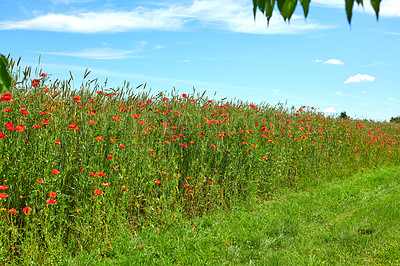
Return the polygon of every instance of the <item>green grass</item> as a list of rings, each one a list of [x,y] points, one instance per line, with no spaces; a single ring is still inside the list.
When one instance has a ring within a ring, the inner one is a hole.
[[[111,243],[111,247],[104,247],[103,251],[79,254],[77,258],[64,260],[64,265],[91,265],[95,264],[142,265],[158,264],[171,265],[190,265],[213,264],[236,265],[240,264],[255,265],[398,265],[400,261],[400,167],[390,166],[361,172],[338,181],[322,184],[314,188],[308,188],[302,192],[288,192],[272,200],[239,204],[229,212],[220,212],[191,220],[180,219],[146,227],[134,238],[123,234]],[[100,259],[99,252],[109,252],[110,258]]]

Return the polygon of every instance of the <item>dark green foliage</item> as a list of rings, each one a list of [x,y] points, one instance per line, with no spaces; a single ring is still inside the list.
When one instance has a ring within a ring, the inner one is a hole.
[[[347,115],[346,111],[345,111],[341,112],[341,113],[339,117],[340,118],[344,119],[348,119],[348,115]]]
[[[396,117],[392,117],[390,120],[391,123],[400,123],[400,116]]]
[[[295,10],[297,4],[297,0],[257,0],[253,0],[253,8],[254,18],[256,15],[257,6],[261,12],[267,17],[268,23],[272,15],[273,11],[276,1],[278,2],[278,7],[280,12],[282,16],[285,21],[290,19]],[[354,4],[355,1],[359,5],[363,5],[363,0],[345,0],[345,8],[349,24],[351,24],[352,13]],[[299,0],[303,8],[305,19],[307,16],[309,11],[309,7],[311,0]],[[375,12],[378,20],[380,4],[381,0],[370,0],[371,4]]]

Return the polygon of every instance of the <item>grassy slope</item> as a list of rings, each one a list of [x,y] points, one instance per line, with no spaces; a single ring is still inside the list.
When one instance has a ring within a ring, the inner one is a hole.
[[[357,173],[352,177],[321,185],[315,188],[309,188],[302,192],[288,192],[269,202],[245,203],[229,212],[222,212],[189,221],[185,220],[174,221],[167,225],[157,225],[143,229],[140,235],[133,239],[123,235],[109,247],[91,254],[83,253],[73,259],[66,259],[65,265],[80,265],[100,263],[99,253],[108,257],[101,260],[105,265],[114,264],[126,265],[141,264],[165,264],[169,265],[206,264],[226,264],[307,265],[320,265],[325,263],[329,265],[370,264],[400,264],[400,178],[399,167],[389,166]]]

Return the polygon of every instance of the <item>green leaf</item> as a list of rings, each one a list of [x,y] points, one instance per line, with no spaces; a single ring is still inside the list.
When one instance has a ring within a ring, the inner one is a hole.
[[[267,18],[268,24],[269,26],[269,22],[272,16],[276,0],[267,0],[266,3],[266,12],[265,14]]]
[[[258,3],[258,1],[257,0],[253,0],[253,7],[254,21],[256,18],[256,14]]]
[[[379,14],[380,4],[381,0],[371,0],[371,4],[372,6],[375,11],[377,20],[378,20],[379,16]]]
[[[354,3],[354,0],[345,0],[345,4],[346,10],[347,15],[348,23],[351,24],[352,14],[353,7]]]
[[[363,0],[356,0],[358,5],[360,5],[360,3],[363,7]]]
[[[0,55],[0,93],[4,90],[6,90],[10,88],[11,86],[11,76],[8,72],[7,70],[8,62],[4,55]]]
[[[261,12],[267,17],[268,25],[271,17],[272,17],[273,11],[275,4],[276,0],[253,0],[253,5],[254,19],[256,15],[256,8],[258,7]]]
[[[309,5],[311,0],[300,0],[300,2],[303,8],[305,18],[307,18],[308,13],[309,9]]]
[[[297,0],[277,0],[278,4],[278,7],[285,21],[286,21],[286,19],[290,20],[291,17],[295,10],[297,4]]]

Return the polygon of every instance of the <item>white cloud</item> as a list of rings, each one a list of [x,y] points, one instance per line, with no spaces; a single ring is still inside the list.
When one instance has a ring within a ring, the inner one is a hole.
[[[339,92],[335,92],[336,95],[341,95],[341,92],[337,91]]]
[[[344,64],[341,60],[335,59],[330,59],[326,61],[325,60],[325,64],[340,65],[344,65]]]
[[[392,97],[388,97],[388,100],[392,101],[396,100]]]
[[[297,34],[309,31],[332,28],[332,26],[321,25],[309,19],[306,24],[303,16],[293,15],[289,25],[287,25],[279,14],[274,14],[268,28],[266,17],[259,11],[255,22],[252,11],[247,0],[234,1],[224,0],[217,1],[213,0],[194,0],[192,4],[187,6],[175,4],[176,5],[163,5],[157,8],[152,8],[138,7],[131,11],[118,11],[84,12],[69,14],[60,14],[52,13],[38,16],[32,19],[20,21],[4,21],[0,22],[0,30],[35,30],[62,32],[87,33],[97,33],[104,32],[108,33],[132,31],[135,30],[182,30],[184,26],[189,27],[188,23],[194,21],[198,22],[205,26],[210,26],[220,28],[234,32],[257,34]],[[65,2],[70,2],[74,0],[58,0]]]
[[[275,92],[273,93],[277,93],[281,90],[277,89],[273,91]]]
[[[323,112],[330,113],[336,113],[336,109],[335,111],[334,107],[328,107],[324,109]]]
[[[317,59],[313,62],[326,64],[339,65],[344,65],[344,62],[340,61],[342,60],[336,59],[330,59],[326,61],[324,61],[320,59]]]
[[[362,82],[366,81],[371,82],[375,80],[375,77],[365,74],[358,74],[354,76],[352,76],[345,81],[344,83],[355,83]]]

